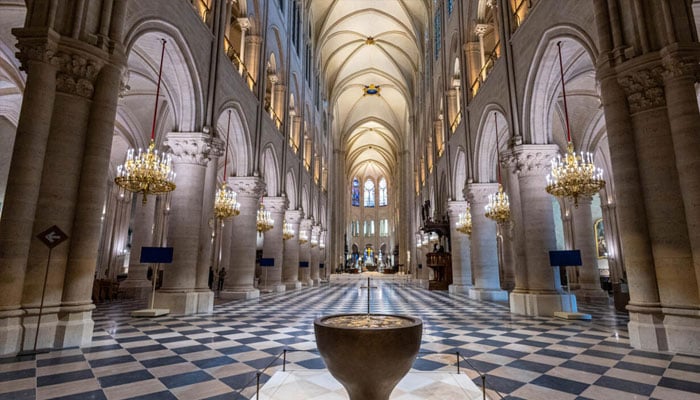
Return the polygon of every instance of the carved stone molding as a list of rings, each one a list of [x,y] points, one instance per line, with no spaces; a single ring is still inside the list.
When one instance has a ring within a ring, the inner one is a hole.
[[[39,42],[32,40],[20,40],[16,45],[19,51],[14,54],[20,62],[20,69],[27,72],[28,64],[27,66],[28,61],[38,61],[46,63],[50,63],[56,52],[56,44],[43,40]]]
[[[669,54],[662,59],[662,63],[664,67],[663,76],[664,79],[671,79],[686,76],[694,76],[698,71],[698,60],[691,58],[684,58],[676,54]]]
[[[266,210],[272,213],[284,213],[289,203],[287,197],[263,197],[263,203]]]
[[[450,219],[454,219],[458,218],[459,214],[466,212],[467,205],[470,204],[466,201],[462,200],[463,201],[448,201],[447,207],[447,211]]]
[[[305,231],[310,232],[312,227],[313,221],[313,219],[302,219],[300,223],[300,227],[299,230],[301,231]]]
[[[299,210],[287,210],[285,213],[285,218],[288,223],[295,225],[300,223],[304,215],[303,211]]]
[[[665,106],[665,97],[662,74],[665,69],[661,66],[656,66],[646,69],[641,69],[619,77],[619,83],[626,93],[631,113],[633,114],[655,108]]]
[[[544,176],[548,174],[551,166],[551,161],[559,152],[558,146],[554,145],[521,145],[515,147],[512,152],[503,154],[501,160],[502,167],[511,171],[511,173],[521,176]]]
[[[212,157],[222,157],[224,154],[225,149],[225,145],[224,141],[219,138],[214,137],[210,137],[210,147],[209,156]]]
[[[465,192],[470,203],[476,207],[477,204],[481,205],[485,205],[488,201],[488,197],[498,191],[498,183],[469,183],[465,188]]]
[[[94,91],[94,86],[97,75],[105,62],[94,59],[91,59],[78,54],[71,54],[61,51],[51,59],[51,63],[58,67],[56,82],[56,89],[61,92],[76,95],[87,98],[92,98]]]
[[[179,164],[193,164],[206,166],[209,161],[209,156],[211,149],[211,141],[209,136],[204,134],[195,132],[191,133],[187,132],[169,132],[164,144],[170,148],[174,163]]]
[[[259,198],[263,194],[266,189],[266,186],[264,182],[261,178],[252,176],[253,177],[228,177],[228,185],[240,196]]]
[[[474,33],[478,36],[481,36],[486,34],[489,30],[491,26],[488,24],[477,24],[474,29]]]

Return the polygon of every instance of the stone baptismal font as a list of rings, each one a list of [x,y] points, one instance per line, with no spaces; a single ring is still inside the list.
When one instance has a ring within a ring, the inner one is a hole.
[[[321,317],[313,321],[317,346],[320,354],[332,376],[344,386],[351,400],[388,400],[393,389],[409,371],[419,351],[422,335],[422,321],[414,316],[370,314],[368,300],[368,314],[343,314]]]

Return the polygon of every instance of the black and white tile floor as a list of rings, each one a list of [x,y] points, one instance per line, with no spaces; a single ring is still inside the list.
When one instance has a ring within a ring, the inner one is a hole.
[[[256,371],[272,364],[261,377],[263,384],[282,364],[274,358],[287,348],[287,369],[320,369],[325,368],[315,349],[312,319],[326,314],[367,311],[366,281],[353,281],[282,293],[264,295],[259,299],[218,304],[210,315],[132,319],[128,312],[144,305],[138,302],[120,301],[98,306],[94,314],[95,330],[92,343],[86,347],[51,352],[33,357],[0,359],[0,399],[239,399],[250,398],[254,393]],[[639,351],[629,347],[626,315],[605,307],[581,308],[594,316],[592,322],[523,317],[510,314],[507,305],[472,301],[464,296],[423,290],[395,281],[376,280],[373,284],[371,306],[373,312],[417,315],[424,320],[423,344],[414,369],[420,371],[455,371],[456,352],[463,354],[473,366],[486,374],[490,397],[497,399],[496,389],[507,399],[547,400],[590,399],[700,399],[700,356]],[[462,361],[462,370],[480,386],[479,376]]]

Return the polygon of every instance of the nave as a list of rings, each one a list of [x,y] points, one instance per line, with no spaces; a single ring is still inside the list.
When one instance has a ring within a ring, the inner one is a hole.
[[[246,399],[255,394],[255,372],[274,362],[261,378],[263,383],[281,367],[281,360],[273,361],[284,349],[288,349],[286,370],[324,369],[314,342],[313,319],[333,313],[365,312],[367,308],[366,280],[357,276],[334,275],[329,284],[295,291],[264,294],[258,299],[232,301],[215,305],[213,314],[133,320],[128,312],[143,306],[141,302],[122,300],[99,304],[94,314],[95,329],[91,343],[85,347],[61,350],[26,358],[4,358],[0,364],[0,399],[227,399]],[[409,314],[422,318],[424,326],[421,350],[413,368],[418,371],[455,371],[455,352],[459,351],[475,367],[487,375],[488,394],[493,399],[499,398],[494,389],[508,399],[700,399],[700,356],[634,350],[629,345],[626,315],[615,312],[613,306],[580,306],[581,310],[593,315],[592,322],[568,321],[545,317],[518,316],[511,313],[507,304],[469,300],[468,296],[417,288],[406,279],[375,279],[372,283],[370,307],[373,313]],[[481,378],[463,362],[460,369],[480,386]]]

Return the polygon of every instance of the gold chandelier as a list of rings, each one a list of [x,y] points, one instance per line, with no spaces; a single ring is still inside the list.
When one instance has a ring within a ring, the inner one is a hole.
[[[494,119],[496,135],[497,170],[498,188],[497,192],[489,195],[487,204],[485,207],[485,216],[499,223],[504,223],[510,219],[510,207],[508,195],[504,191],[501,181],[500,162],[500,152],[498,136],[497,114],[494,111]]]
[[[228,145],[231,114],[231,110],[228,110],[228,118],[227,133],[225,147],[225,159],[223,175],[223,181],[221,187],[217,190],[215,198],[214,211],[215,216],[222,220],[240,214],[240,205],[237,201],[237,193],[230,188],[226,183],[227,175],[227,161]]]
[[[274,221],[271,217],[270,211],[265,211],[263,203],[261,202],[259,210],[257,212],[256,227],[257,231],[263,233],[270,230],[274,227]]]
[[[573,198],[575,207],[578,207],[578,199],[582,196],[590,196],[601,190],[605,185],[602,169],[595,166],[592,153],[575,153],[571,136],[566,97],[561,49],[562,42],[558,42],[559,59],[564,109],[567,132],[567,152],[563,158],[559,155],[551,164],[551,173],[547,175],[547,182],[546,191],[555,197],[566,197]]]
[[[150,143],[145,153],[140,147],[137,153],[133,148],[128,150],[124,164],[117,167],[117,175],[114,181],[120,187],[131,192],[143,194],[143,203],[147,203],[147,195],[157,195],[172,192],[176,187],[174,182],[175,174],[172,168],[172,158],[170,154],[163,152],[159,152],[155,148],[155,131],[163,63],[166,41],[162,39],[162,48],[158,78],[155,104]]]
[[[283,235],[282,237],[285,241],[290,239],[294,237],[294,230],[292,225],[284,220],[283,225]]]
[[[312,229],[310,242],[310,247],[312,248],[316,247],[319,243],[318,233],[314,234],[314,230]]]
[[[303,230],[304,231],[300,230],[299,235],[299,244],[303,244],[302,245],[308,242],[308,235],[307,231]]]
[[[467,204],[466,213],[460,213],[458,219],[456,223],[456,230],[461,233],[471,235],[472,229],[472,220],[470,206],[471,205]]]
[[[501,184],[499,183],[497,192],[489,195],[489,199],[488,203],[485,207],[485,216],[499,223],[504,223],[510,219],[510,208],[508,195],[504,192]]]

